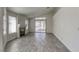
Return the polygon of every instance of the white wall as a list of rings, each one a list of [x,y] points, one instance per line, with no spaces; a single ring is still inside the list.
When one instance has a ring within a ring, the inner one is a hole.
[[[53,33],[58,37],[61,42],[63,42],[64,45],[71,51],[79,51],[79,45],[78,47],[79,43],[79,8],[60,8],[57,13],[53,16],[52,21],[53,28],[51,29],[53,29]]]
[[[30,23],[29,26],[29,31],[31,32],[35,32],[35,19],[34,18],[29,20],[31,21],[28,23]]]
[[[0,52],[3,51],[3,9],[4,8],[0,7]]]
[[[6,23],[6,34],[3,33],[3,46],[5,47],[7,40],[8,32],[7,34],[7,21]],[[5,7],[4,9],[4,15],[2,15],[6,18],[6,22],[7,20],[7,11]],[[4,18],[3,21],[3,26],[5,26],[4,23]],[[3,31],[4,31],[4,30],[3,29]]]
[[[28,26],[28,28],[27,30],[26,28],[25,34],[28,34],[29,32],[29,20],[28,18],[25,19],[28,21],[28,25],[26,23],[25,26]]]
[[[20,27],[24,27],[25,25],[25,21],[26,17],[22,15],[18,15],[18,24],[20,24]]]
[[[48,33],[52,33],[52,16],[53,15],[50,14],[46,15],[47,20],[46,21],[47,26],[46,27],[47,30],[45,31]]]
[[[48,15],[43,15],[38,17],[46,17],[46,32],[48,33],[52,33],[52,15],[50,14],[46,14]],[[30,20],[30,32],[35,32],[35,19],[34,18]]]

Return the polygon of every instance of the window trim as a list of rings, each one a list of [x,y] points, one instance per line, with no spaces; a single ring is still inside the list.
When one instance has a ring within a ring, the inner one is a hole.
[[[9,27],[10,29],[9,24],[10,24],[9,21],[10,20],[9,17],[15,17],[16,21],[16,27],[17,25],[17,17],[15,16],[8,15],[8,32],[9,34],[16,33],[17,31],[17,27],[15,32],[12,32],[10,33]]]

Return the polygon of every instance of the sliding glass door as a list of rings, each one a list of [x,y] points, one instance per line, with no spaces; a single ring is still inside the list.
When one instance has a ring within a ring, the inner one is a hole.
[[[46,24],[45,20],[36,20],[35,23],[35,32],[46,32]]]

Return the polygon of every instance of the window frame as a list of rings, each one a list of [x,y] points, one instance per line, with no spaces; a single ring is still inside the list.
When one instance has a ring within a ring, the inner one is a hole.
[[[8,33],[10,34],[18,32],[17,31],[17,27],[16,29],[17,24],[17,20],[16,16],[14,16],[8,15]],[[10,20],[9,22],[10,18],[10,17],[14,17],[15,19],[15,23],[16,27],[15,25],[15,31],[11,32],[13,31],[10,31],[11,27],[10,29]]]

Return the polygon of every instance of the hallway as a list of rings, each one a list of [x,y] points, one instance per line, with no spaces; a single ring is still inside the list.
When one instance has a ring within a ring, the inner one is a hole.
[[[30,33],[26,36],[22,37],[18,39],[14,39],[14,40],[8,42],[6,47],[5,50],[7,52],[69,52],[69,50],[56,38],[53,34],[39,33]]]

